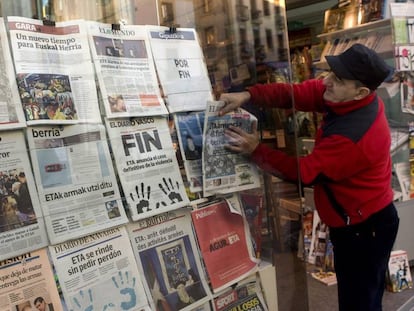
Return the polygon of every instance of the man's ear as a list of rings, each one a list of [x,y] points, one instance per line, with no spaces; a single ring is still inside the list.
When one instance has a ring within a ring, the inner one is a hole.
[[[364,98],[370,94],[371,92],[371,91],[368,87],[362,86],[363,87],[358,87],[357,93],[355,97],[353,98],[356,100],[360,100]]]

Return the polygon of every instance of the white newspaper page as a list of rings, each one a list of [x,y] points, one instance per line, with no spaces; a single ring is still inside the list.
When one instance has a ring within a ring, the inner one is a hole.
[[[5,129],[9,130],[16,128],[21,128],[26,126],[25,119],[18,92],[17,87],[15,74],[11,56],[7,34],[4,22],[4,18],[0,18],[0,130]]]
[[[40,206],[25,140],[22,130],[15,130],[0,133],[0,187],[1,199],[0,234],[0,260],[2,260],[47,246],[48,242],[45,227],[44,220]]]
[[[122,202],[110,154],[105,128],[102,124],[78,124],[55,127],[49,126],[32,127],[27,129],[27,134],[37,187],[49,237],[52,244],[58,243],[92,233],[113,226],[124,224],[128,221]]]
[[[181,112],[174,114],[174,119],[182,158],[187,178],[189,182],[189,188],[192,193],[202,191],[202,160],[203,138],[203,131],[205,111],[200,111],[198,112]]]
[[[166,117],[158,116],[126,119],[106,119],[107,129],[122,187],[129,207],[132,220],[137,220],[188,205],[189,201],[178,164]]]
[[[194,29],[186,28],[177,28],[174,32],[170,32],[168,27],[147,26],[153,55],[157,71],[166,100],[170,112],[187,111],[194,111],[205,110],[207,100],[212,100],[212,90],[202,50],[198,40],[197,34]]]
[[[225,131],[230,125],[242,128],[247,132],[251,132],[252,122],[257,119],[253,115],[242,109],[219,117],[217,113],[224,104],[222,101],[208,101],[204,125],[203,168],[203,189],[205,193],[227,193],[257,188],[260,187],[260,174],[257,166],[246,157],[228,150],[225,147],[229,142],[225,135]]]
[[[26,253],[4,260],[0,261],[0,309],[3,311],[14,311],[41,310],[36,307],[44,304],[48,306],[48,310],[60,311],[64,310],[61,303],[48,253],[47,248],[43,248],[36,251]]]
[[[63,243],[49,246],[49,248],[66,304],[69,310],[118,310],[141,311],[150,311],[149,305],[142,281],[125,227],[117,227]]]
[[[119,29],[113,29],[111,24],[106,24],[95,22],[87,22],[90,45],[97,74],[105,111],[107,118],[155,115],[164,115],[169,113],[161,96],[158,82],[147,33],[146,26],[128,25],[121,25]]]
[[[101,123],[101,118],[99,107],[93,66],[91,58],[85,22],[81,20],[56,23],[56,26],[47,26],[40,20],[12,16],[7,18],[19,94],[28,125],[39,124],[71,124],[81,122]]]
[[[189,209],[184,208],[161,214],[133,223],[129,223],[127,227],[129,232],[130,238],[138,265],[145,278],[155,305],[152,309],[157,311],[166,310],[194,310],[196,306],[201,306],[211,299],[211,293],[205,279],[204,271],[201,264],[196,242],[192,228],[191,213]]]

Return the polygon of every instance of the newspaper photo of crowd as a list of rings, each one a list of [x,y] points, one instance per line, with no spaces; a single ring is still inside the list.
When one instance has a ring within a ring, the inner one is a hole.
[[[26,179],[25,173],[20,170],[13,169],[13,170],[0,172],[0,232],[4,232],[37,223],[36,216],[33,207]]]

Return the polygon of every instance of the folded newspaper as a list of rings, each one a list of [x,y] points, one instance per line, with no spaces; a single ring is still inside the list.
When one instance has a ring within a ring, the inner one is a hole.
[[[131,242],[139,268],[147,283],[154,303],[153,310],[193,310],[197,307],[203,305],[212,298],[200,259],[191,221],[191,210],[183,208],[151,217],[133,223],[129,223],[127,227],[129,232]]]
[[[260,174],[257,166],[244,156],[233,152],[224,147],[229,143],[225,135],[225,131],[230,125],[242,128],[247,132],[251,132],[253,121],[257,120],[255,116],[242,109],[227,114],[223,116],[218,116],[217,112],[224,105],[224,101],[208,101],[206,111],[204,122],[204,130],[203,135],[204,139],[202,160],[203,178],[203,188],[205,196],[217,193],[221,194],[250,189],[258,188],[260,185]]]
[[[56,284],[52,266],[49,259],[47,248],[42,248],[36,251],[25,253],[19,255],[0,262],[0,310],[4,311],[37,310],[37,306],[43,302],[48,306],[48,310],[53,310],[58,311],[63,310]]]
[[[122,30],[113,30],[112,25],[103,23],[88,21],[87,24],[89,41],[99,84],[99,88],[102,95],[103,110],[108,118],[155,115],[162,115],[169,114],[161,96],[154,64],[147,33],[146,25],[122,25]]]
[[[258,261],[255,257],[252,242],[250,236],[248,224],[242,213],[242,208],[237,196],[231,195],[226,200],[220,199],[215,202],[211,202],[204,207],[197,209],[192,212],[193,223],[197,238],[200,250],[214,293],[216,293],[236,283],[245,278],[249,275],[256,272],[258,267]]]
[[[9,16],[7,20],[14,63],[15,67],[17,84],[26,119],[28,125],[45,124],[71,124],[83,122],[102,123],[96,88],[94,69],[89,46],[85,21],[80,20],[57,22],[53,28],[44,24],[42,20],[13,16]]]
[[[28,128],[27,134],[37,187],[49,237],[52,244],[60,243],[70,239],[76,238],[128,222],[121,198],[110,154],[105,128],[102,124],[78,124],[61,127],[43,126]]]
[[[36,188],[24,135],[21,130],[13,130],[0,133],[0,187],[2,196],[1,200],[2,214],[0,218],[0,260],[7,259],[48,245],[48,241],[43,217]]]
[[[117,227],[98,232],[81,238],[54,245],[49,246],[52,260],[54,264],[68,310],[105,310],[150,311],[149,304],[140,272],[139,274],[138,269],[125,227]]]
[[[203,137],[203,131],[205,111],[200,111],[198,112],[188,112],[190,113],[183,112],[174,114],[174,118],[181,154],[186,175],[189,182],[189,188],[191,192],[197,192],[202,191],[202,159]]]
[[[132,219],[134,221],[188,205],[189,201],[178,164],[169,129],[167,119],[159,116],[124,119],[106,119],[106,126],[119,176]]]

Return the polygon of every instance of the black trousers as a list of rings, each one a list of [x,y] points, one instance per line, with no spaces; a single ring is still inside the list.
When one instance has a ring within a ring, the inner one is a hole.
[[[334,261],[338,284],[338,299],[340,311],[382,311],[382,299],[385,287],[385,278],[388,261],[398,231],[399,219],[396,207],[392,203],[362,223],[341,228],[330,228],[330,235],[334,250]]]

